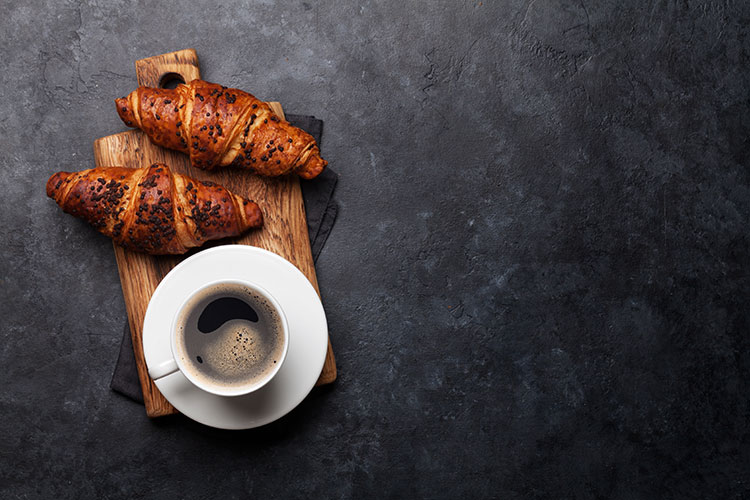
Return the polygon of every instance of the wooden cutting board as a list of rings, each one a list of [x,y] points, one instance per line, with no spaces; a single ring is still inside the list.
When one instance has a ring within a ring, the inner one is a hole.
[[[189,156],[154,145],[139,129],[100,138],[93,143],[96,167],[117,166],[136,168],[156,162],[167,163],[174,171],[202,180],[208,180],[219,183],[236,193],[256,201],[264,212],[264,227],[260,230],[253,230],[241,237],[222,240],[201,248],[206,248],[220,244],[244,244],[264,248],[286,258],[302,271],[319,293],[309,239],[305,210],[298,178],[293,176],[271,179],[261,178],[239,169],[227,169],[210,173],[190,167]],[[154,290],[166,274],[180,262],[200,249],[181,256],[154,256],[128,251],[114,244],[114,249],[130,326],[133,344],[147,415],[153,417],[168,415],[178,412],[162,395],[148,374],[144,358],[142,339],[142,326],[147,307]],[[135,61],[138,85],[156,87],[174,80],[187,82],[200,77],[196,50],[188,49]],[[335,361],[329,339],[326,360],[317,385],[333,382],[336,377]],[[278,116],[284,117],[280,103],[270,102],[271,107]],[[112,114],[116,114],[113,97]]]

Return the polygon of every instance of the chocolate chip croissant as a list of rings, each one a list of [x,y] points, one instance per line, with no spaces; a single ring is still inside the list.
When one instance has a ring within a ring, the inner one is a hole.
[[[228,166],[242,167],[264,176],[277,176],[293,172],[305,179],[312,179],[321,173],[328,163],[320,157],[319,148],[312,136],[275,115],[268,104],[243,91],[193,79],[189,84],[180,84],[174,89],[140,87],[125,97],[116,99],[117,111],[126,125],[142,129],[155,144],[189,154],[192,166],[207,170]]]
[[[149,167],[134,169],[119,167],[96,168],[73,173],[59,172],[50,177],[46,186],[47,195],[55,200],[64,211],[85,220],[102,233],[110,237],[118,244],[126,248],[151,254],[181,254],[210,240],[239,235],[249,229],[262,226],[262,213],[257,204],[233,193],[221,186],[210,182],[202,182],[171,172],[167,165],[157,163]]]

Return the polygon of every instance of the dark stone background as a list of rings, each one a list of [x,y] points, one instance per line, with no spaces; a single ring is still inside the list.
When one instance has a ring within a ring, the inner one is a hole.
[[[4,498],[261,498],[461,498],[746,498],[750,495],[749,182],[750,87],[748,67],[750,7],[746,2],[655,1],[636,7],[630,2],[423,2],[414,6],[392,0],[379,2],[165,2],[3,2],[0,6],[0,137],[2,336],[0,343],[0,495]],[[108,390],[125,312],[110,241],[63,212],[43,193],[46,179],[53,171],[93,167],[92,140],[124,130],[111,101],[135,88],[133,60],[186,47],[197,48],[205,78],[281,101],[287,111],[325,119],[322,153],[339,173],[339,219],[317,266],[339,368],[337,385],[316,391],[296,410],[276,424],[248,432],[218,432],[179,417],[149,422],[142,407]]]

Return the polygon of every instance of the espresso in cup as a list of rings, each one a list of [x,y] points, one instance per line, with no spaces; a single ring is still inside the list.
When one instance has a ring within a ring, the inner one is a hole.
[[[175,321],[175,356],[179,357],[179,363],[188,376],[201,386],[230,391],[264,383],[276,372],[284,357],[287,338],[284,331],[284,323],[279,312],[269,298],[250,287],[238,282],[221,282],[207,287],[192,296],[181,310]]]

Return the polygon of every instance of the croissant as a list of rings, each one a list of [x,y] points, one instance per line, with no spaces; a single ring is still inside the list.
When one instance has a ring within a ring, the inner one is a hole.
[[[185,176],[171,172],[167,165],[156,163],[149,167],[134,169],[119,167],[97,168],[72,173],[60,172],[51,175],[46,186],[47,195],[55,200],[64,211],[85,220],[102,233],[110,237],[118,244],[126,248],[151,254],[181,254],[210,240],[239,235],[248,229],[262,226],[263,217],[258,205],[214,183],[197,181]]]
[[[242,167],[263,176],[277,176],[293,172],[305,179],[312,179],[321,173],[328,163],[320,157],[319,148],[312,136],[275,115],[268,104],[243,91],[199,80],[194,80],[187,84],[180,84],[174,89],[140,87],[127,96],[116,100],[118,114],[127,126],[141,128],[155,144],[189,154],[192,166],[207,170],[227,166]]]

